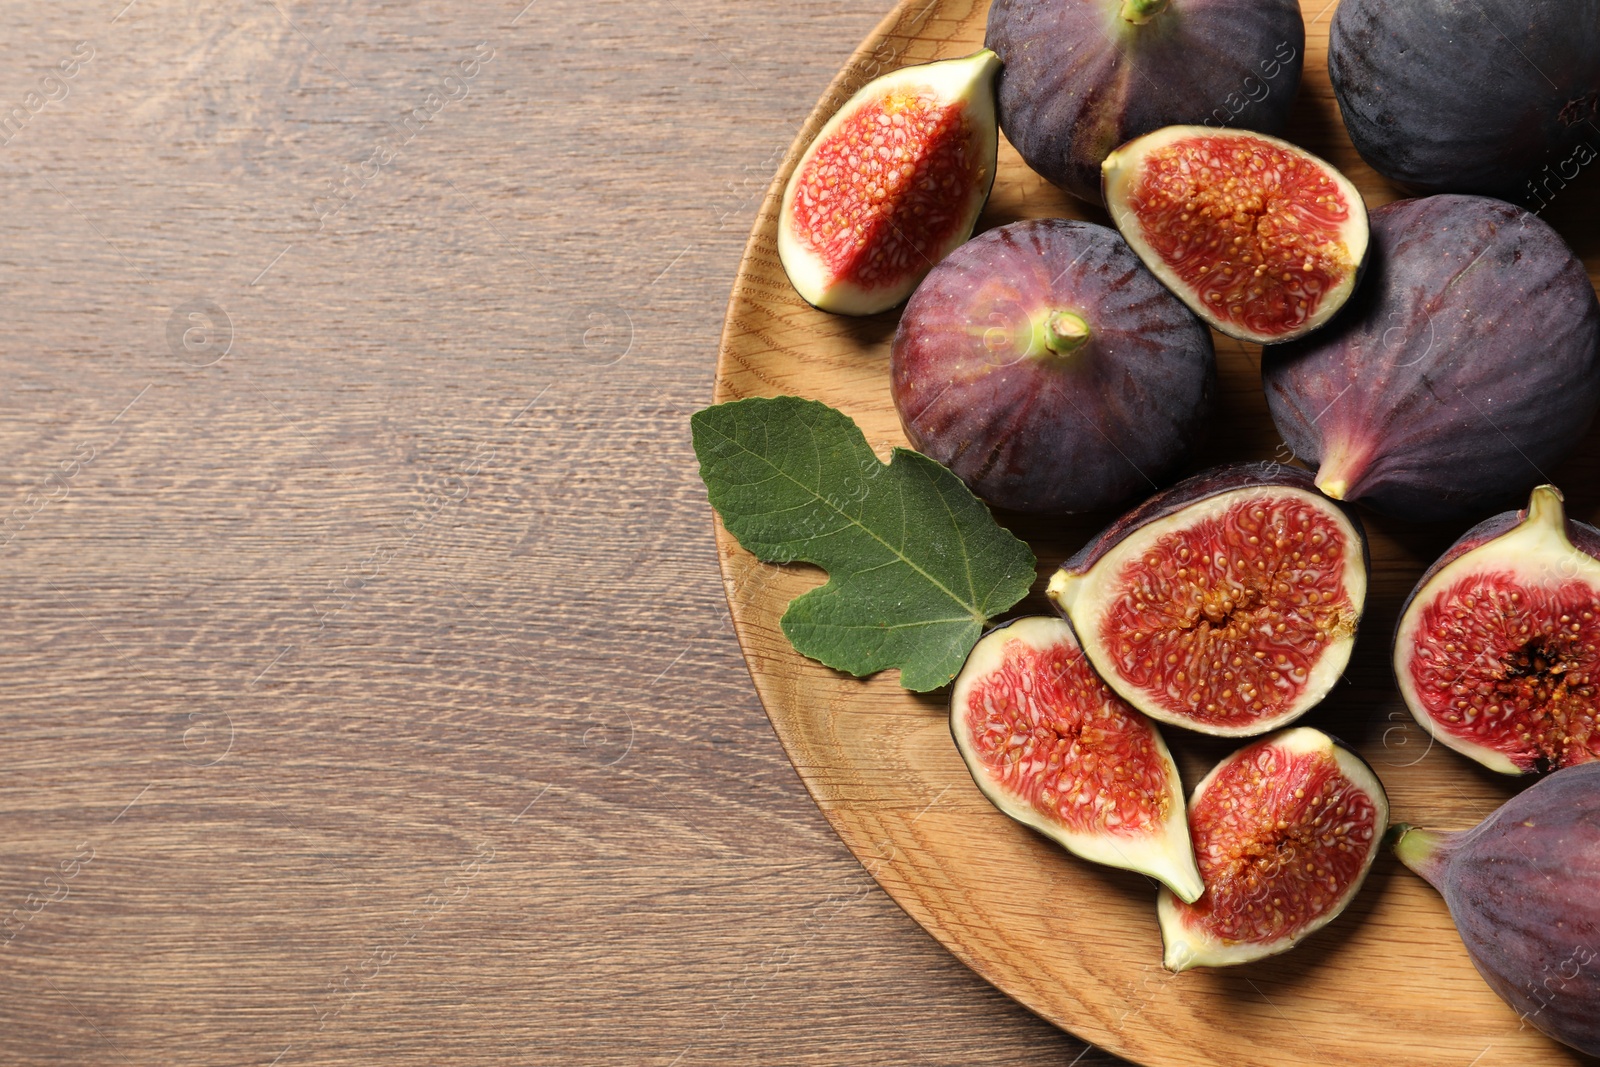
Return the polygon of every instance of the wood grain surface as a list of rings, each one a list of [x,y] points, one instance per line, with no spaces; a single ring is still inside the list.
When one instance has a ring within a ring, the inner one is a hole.
[[[1364,892],[1338,922],[1289,955],[1237,968],[1173,976],[1162,970],[1150,880],[1082,863],[997,813],[974,788],[949,738],[943,702],[899,690],[893,672],[864,681],[844,677],[794,654],[777,626],[788,600],[819,582],[815,569],[761,565],[721,531],[718,539],[738,633],[777,731],[818,803],[872,875],[952,952],[1005,991],[1060,1026],[1138,1062],[1155,1065],[1422,1064],[1450,1067],[1593,1063],[1525,1026],[1484,984],[1471,965],[1437,894],[1383,853]],[[1398,697],[1386,656],[1398,611],[1422,571],[1469,523],[1420,527],[1365,514],[1373,573],[1361,639],[1346,675],[1329,699],[1305,719],[1358,746],[1387,784],[1395,820],[1449,829],[1472,826],[1519,787],[1429,742]],[[735,288],[719,365],[717,399],[794,393],[822,400],[852,415],[881,454],[905,442],[888,393],[887,358],[897,312],[868,319],[844,319],[810,309],[788,286],[776,256],[777,195],[796,156],[791,152],[766,199]],[[868,38],[823,97],[796,147],[864,80],[889,67],[967,54],[981,45],[986,6],[978,0],[908,0]],[[1222,405],[1211,440],[1195,465],[1292,457],[1268,418],[1259,378],[1260,348],[1217,336]],[[1375,207],[1401,194],[1362,163],[1345,136],[1325,70],[1331,3],[1307,9],[1306,75],[1287,136],[1340,166]],[[980,230],[1027,216],[1105,217],[1044,184],[1002,143],[1000,169]],[[1593,174],[1559,194],[1543,212],[1600,278],[1600,217]],[[1042,579],[1106,523],[1108,514],[1051,521],[1006,514],[1002,519],[1036,546]],[[1572,515],[1600,519],[1598,433],[1549,476],[1566,490]],[[1165,731],[1189,785],[1239,743]],[[1041,583],[1016,613],[1046,612]]]
[[[12,0],[0,26],[0,290],[7,310],[0,345],[0,1065],[498,1064],[1067,1064],[1085,1047],[1016,1006],[939,947],[880,890],[807,797],[762,711],[733,634],[686,420],[711,398],[717,343],[740,255],[773,171],[827,83],[886,10],[883,0],[595,3]]]

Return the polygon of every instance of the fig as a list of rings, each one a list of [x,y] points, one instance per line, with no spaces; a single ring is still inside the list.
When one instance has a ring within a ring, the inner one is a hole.
[[[904,300],[930,268],[969,237],[995,178],[998,141],[993,84],[1000,61],[988,48],[968,57],[902,68],[876,78],[857,91],[821,129],[795,167],[783,195],[778,230],[779,260],[800,296],[821,310],[867,316],[888,310]]]
[[[930,272],[907,304],[891,348],[891,394],[913,447],[950,468],[980,497],[992,505],[1015,510],[1054,513],[1085,511],[1117,504],[1169,474],[1186,459],[1200,435],[1215,389],[1215,362],[1209,331],[1146,270],[1115,231],[1091,223],[1050,219],[1019,222],[988,231],[959,248]]]
[[[1338,505],[1317,493],[1306,470],[1268,463],[1217,468],[1188,478],[1125,514],[1064,564],[1049,581],[1047,596],[1070,621],[1093,667],[1121,697],[1154,719],[1211,735],[1257,735],[1288,723],[1324,698],[1348,663],[1365,597],[1367,580],[1365,541],[1360,525]]]
[[[1600,84],[1600,0],[1406,0],[1342,0],[1330,26],[1328,71],[1350,139],[1360,154],[1376,171],[1420,193],[1473,192],[1527,202],[1553,196],[1600,152],[1600,130],[1595,125]]]
[[[1164,946],[1164,967],[1176,973],[1193,967],[1241,964],[1285,951],[1338,916],[1360,890],[1388,826],[1389,804],[1380,779],[1357,754],[1320,731],[1300,726],[1262,738],[1225,759],[1194,788],[1187,818],[1206,892],[1195,902],[1184,903],[1163,889],[1158,895],[1158,915]]]
[[[1298,0],[993,0],[988,17],[986,43],[1004,63],[998,86],[999,124],[1024,160],[1044,178],[1086,202],[1102,203],[1100,164],[1117,145],[1170,124],[1214,124],[1278,133],[1285,127],[1301,77],[1305,31]]]
[[[1393,203],[1373,211],[1374,262],[1361,290],[1338,321],[1313,337],[1264,350],[1263,378],[1272,419],[1294,454],[1319,466],[1316,485],[1335,499],[1357,500],[1381,512],[1412,521],[1459,519],[1509,505],[1543,479],[1540,470],[1555,464],[1582,439],[1600,402],[1600,304],[1582,264],[1556,233],[1535,215],[1500,200],[1451,194]]]
[[[975,646],[953,685],[951,699],[951,731],[978,788],[1001,812],[1047,836],[1083,859],[1151,875],[1183,900],[1196,900],[1203,890],[1189,838],[1179,777],[1173,759],[1155,726],[1112,692],[1091,669],[1067,623],[1059,618],[1036,616],[1019,618],[986,634]]]
[[[1501,773],[1516,774],[1539,772],[1600,759],[1600,529],[1565,518],[1561,493],[1552,485],[1535,487],[1526,510],[1498,515],[1467,531],[1422,577],[1402,610],[1395,637],[1394,668],[1403,698],[1418,722],[1439,742]]]
[[[1103,163],[1104,198],[1115,223],[1144,263],[1193,310],[1221,333],[1263,345],[1302,336],[1332,319],[1356,289],[1368,246],[1367,212],[1358,190],[1333,166],[1287,142],[1253,132],[1174,125],[1139,137],[1112,152]]]
[[[1592,763],[1560,770],[1512,798],[1474,829],[1461,832],[1433,832],[1398,824],[1394,849],[1400,861],[1440,891],[1473,963],[1488,985],[1526,1022],[1551,1037],[1592,1056],[1600,1052],[1600,892],[1600,766]]]

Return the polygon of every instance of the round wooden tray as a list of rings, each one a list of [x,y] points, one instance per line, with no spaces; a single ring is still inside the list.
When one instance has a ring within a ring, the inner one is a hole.
[[[734,622],[758,690],[787,753],[832,826],[886,891],[949,950],[994,985],[1057,1026],[1141,1064],[1434,1066],[1593,1063],[1525,1026],[1484,984],[1467,958],[1439,896],[1383,853],[1361,895],[1338,921],[1285,956],[1241,967],[1173,976],[1161,968],[1153,882],[1083,862],[997,813],[976,790],[952,743],[942,696],[920,697],[900,689],[895,671],[863,681],[843,676],[795,654],[777,627],[787,601],[822,580],[814,568],[766,566],[745,553],[718,525],[718,544]],[[732,293],[718,366],[715,400],[790,394],[821,400],[853,416],[882,456],[904,439],[887,390],[888,349],[898,313],[863,319],[830,316],[806,305],[790,287],[776,255],[778,198],[798,155],[826,118],[866,80],[899,66],[968,54],[982,45],[986,5],[968,0],[905,0],[860,47],[812,113],[767,193]],[[1374,572],[1361,638],[1346,678],[1304,722],[1331,731],[1360,749],[1386,782],[1395,819],[1445,829],[1472,826],[1519,787],[1429,742],[1399,700],[1387,662],[1388,643],[1400,605],[1425,567],[1466,525],[1430,530],[1365,515]],[[1373,207],[1401,194],[1362,163],[1346,138],[1325,70],[1331,5],[1308,9],[1305,74],[1288,137],[1344,169]],[[1201,464],[1289,456],[1267,415],[1259,379],[1259,348],[1216,336],[1222,407]],[[1106,218],[1046,184],[1002,140],[997,180],[979,230],[1027,217]],[[1043,579],[1112,516],[1098,515],[1048,521],[1000,515],[1040,556],[1041,580],[1016,613],[1044,612]],[[1572,189],[1545,213],[1595,271],[1600,255],[1593,191]],[[1592,438],[1555,476],[1580,518],[1599,518],[1600,452]],[[1232,747],[1167,729],[1187,787]]]

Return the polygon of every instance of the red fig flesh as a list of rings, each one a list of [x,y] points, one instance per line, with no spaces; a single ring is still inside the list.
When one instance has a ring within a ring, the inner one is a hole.
[[[1106,158],[1103,168],[1106,207],[1137,254],[1166,285],[1217,330],[1239,339],[1265,344],[1302,336],[1328,321],[1354,292],[1368,246],[1367,214],[1358,190],[1330,164],[1287,142],[1261,134],[1195,126],[1171,126],[1132,140]]]
[[[1219,468],[1187,479],[1128,513],[1062,566],[1050,582],[1047,595],[1072,624],[1093,666],[1126,701],[1155,719],[1206,733],[1234,736],[1256,735],[1290,722],[1320,701],[1337,681],[1349,659],[1366,591],[1365,547],[1360,527],[1344,510],[1315,491],[1308,472],[1272,463]]]
[[[1600,529],[1565,519],[1560,492],[1548,485],[1535,488],[1527,509],[1490,518],[1461,537],[1422,578],[1402,612],[1395,639],[1394,667],[1403,697],[1418,722],[1443,744],[1505,774],[1531,773],[1600,759]]]
[[[1151,875],[1185,901],[1198,897],[1202,889],[1188,835],[1179,776],[1166,746],[1154,725],[1115,695],[1093,672],[1066,622],[1054,617],[1024,617],[990,632],[977,643],[953,685],[951,703],[951,732],[975,782],[996,808],[1088,860]]]
[[[983,499],[996,507],[1047,513],[1087,511],[1120,503],[1169,473],[1187,457],[1210,410],[1216,378],[1210,332],[1144,268],[1115,230],[1085,222],[1053,219],[1016,222],[978,235],[934,268],[909,300],[894,337],[890,366],[892,395],[912,446],[947,466]]]
[[[1164,890],[1157,899],[1164,946],[1164,966],[1177,973],[1191,967],[1239,964],[1282,952],[1334,919],[1356,894],[1368,873],[1388,823],[1388,801],[1381,782],[1364,761],[1322,732],[1296,727],[1257,741],[1224,760],[1196,786],[1189,805],[1189,823],[1206,892],[1194,903],[1183,903]]]
[[[1475,829],[1458,833],[1438,833],[1402,826],[1394,847],[1397,857],[1441,892],[1473,963],[1491,988],[1525,1021],[1555,1039],[1593,1056],[1600,1056],[1600,894],[1600,762],[1558,771],[1511,799]]]
[[[968,238],[993,183],[998,142],[993,85],[999,61],[993,52],[985,50],[964,58],[904,68],[879,77],[862,88],[824,125],[794,169],[783,197],[778,232],[780,261],[799,294],[817,308],[847,314],[873,314],[888,310],[906,298],[931,267]]]

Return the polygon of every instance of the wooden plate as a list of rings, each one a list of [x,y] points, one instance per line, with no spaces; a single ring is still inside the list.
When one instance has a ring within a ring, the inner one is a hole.
[[[750,557],[718,526],[719,551],[739,639],[774,727],[811,794],[857,858],[904,909],[981,976],[1049,1021],[1131,1060],[1150,1065],[1436,1065],[1452,1067],[1591,1062],[1524,1026],[1476,974],[1437,895],[1384,852],[1362,894],[1339,920],[1288,955],[1247,966],[1173,976],[1162,970],[1152,882],[1138,876],[1085,864],[997,813],[976,790],[951,741],[943,700],[903,692],[893,671],[865,681],[845,677],[795,654],[777,627],[787,601],[822,580],[814,568],[766,566]],[[888,348],[898,313],[865,319],[833,317],[805,306],[788,283],[775,253],[778,198],[799,153],[827,117],[865,81],[894,67],[967,54],[981,46],[987,6],[970,0],[905,0],[867,39],[818,104],[769,189],[733,290],[720,354],[715,400],[788,394],[817,398],[852,415],[881,454],[905,442],[887,390]],[[1305,722],[1333,732],[1361,750],[1387,783],[1395,820],[1451,829],[1474,825],[1517,787],[1430,743],[1399,700],[1385,657],[1399,607],[1424,568],[1464,528],[1424,529],[1368,516],[1373,573],[1363,633],[1345,680]],[[1308,7],[1305,76],[1288,136],[1344,169],[1374,207],[1400,194],[1361,162],[1346,138],[1325,71],[1330,6]],[[1223,402],[1203,464],[1288,456],[1267,415],[1259,380],[1259,348],[1217,336]],[[1106,218],[1042,182],[1003,141],[997,182],[979,230],[1027,216]],[[1002,516],[1039,554],[1042,580],[1017,613],[1044,613],[1043,578],[1110,518],[1100,514],[1052,523]],[[1592,189],[1566,191],[1545,214],[1595,270],[1600,228]],[[1597,451],[1592,438],[1556,476],[1581,518],[1596,520]],[[1187,784],[1233,747],[1167,731]]]

